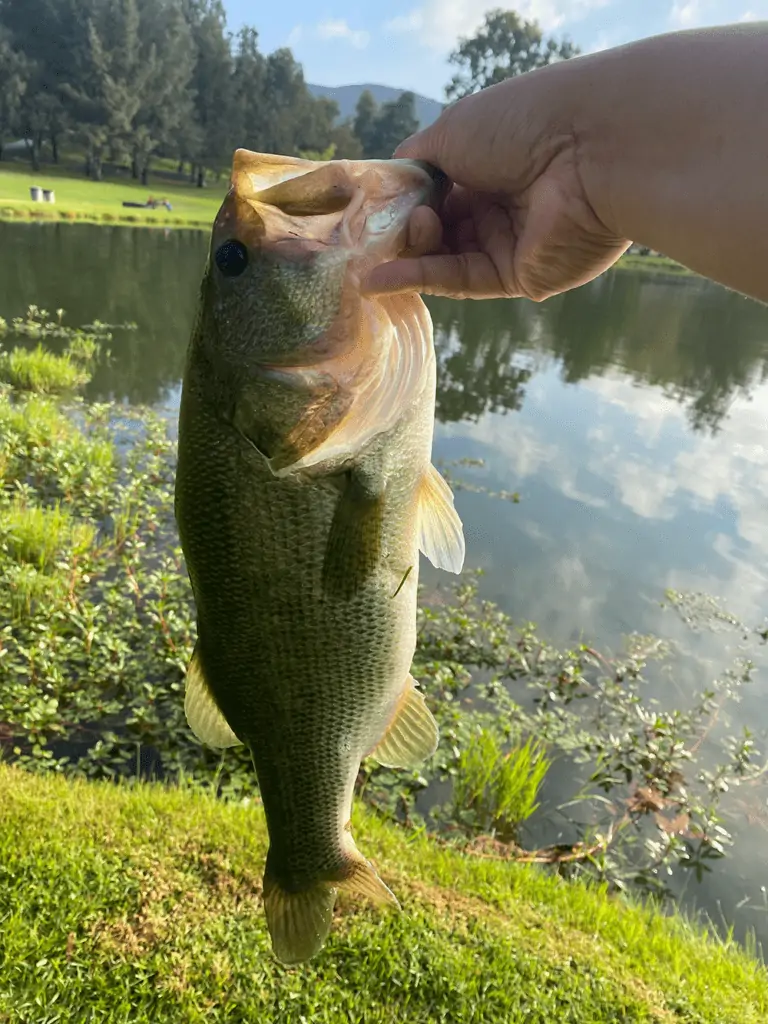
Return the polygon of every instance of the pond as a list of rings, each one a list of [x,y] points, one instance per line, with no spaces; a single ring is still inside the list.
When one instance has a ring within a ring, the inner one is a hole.
[[[468,489],[456,491],[457,507],[465,525],[468,566],[484,568],[480,591],[520,621],[535,621],[545,638],[561,646],[585,639],[602,650],[619,649],[624,635],[634,631],[670,637],[694,652],[693,660],[669,682],[668,700],[677,705],[729,663],[720,634],[691,635],[662,604],[665,588],[706,591],[751,625],[763,623],[768,607],[768,309],[702,280],[617,270],[578,290],[540,304],[523,301],[472,303],[428,299],[435,326],[439,368],[435,458],[451,464],[458,460],[483,460],[450,471],[472,485],[520,494],[519,504]],[[110,364],[99,367],[86,392],[87,398],[153,405],[175,419],[183,363],[207,246],[203,233],[59,225],[0,225],[0,313],[7,318],[23,314],[29,304],[65,309],[68,323],[137,321],[140,330],[115,337]],[[764,786],[745,794],[732,827],[738,838],[733,856],[685,894],[686,901],[768,941],[768,904],[765,893],[768,808]],[[762,739],[768,730],[768,678],[760,659],[756,678],[730,714],[733,732],[747,724]],[[439,577],[422,562],[425,583]]]

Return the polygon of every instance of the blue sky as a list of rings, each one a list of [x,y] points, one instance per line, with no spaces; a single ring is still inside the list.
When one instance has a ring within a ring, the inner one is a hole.
[[[446,59],[458,36],[471,33],[482,20],[484,10],[506,4],[473,0],[358,0],[302,0],[265,6],[250,0],[225,0],[231,29],[247,24],[253,24],[260,33],[262,49],[267,52],[288,44],[303,65],[308,82],[331,85],[371,82],[411,89],[440,100],[452,73]],[[586,52],[675,29],[768,18],[768,0],[520,0],[509,4],[526,17],[536,19],[549,34],[568,35]]]

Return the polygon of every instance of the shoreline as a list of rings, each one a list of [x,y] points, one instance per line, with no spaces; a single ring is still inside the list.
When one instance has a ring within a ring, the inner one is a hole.
[[[85,224],[102,227],[159,228],[184,229],[208,233],[212,226],[212,221],[173,216],[162,218],[153,213],[130,212],[126,214],[90,213],[61,208],[43,211],[21,206],[0,206],[0,223],[25,224],[39,223],[52,224]],[[678,277],[694,277],[698,276],[688,268],[666,256],[643,256],[629,254],[621,257],[609,270],[633,271]]]
[[[155,213],[136,211],[124,214],[100,213],[91,213],[62,208],[54,208],[45,212],[19,206],[0,206],[0,223],[27,224],[87,224],[92,226],[111,227],[184,228],[204,232],[210,231],[212,221],[181,217],[172,215],[166,218],[161,218]]]

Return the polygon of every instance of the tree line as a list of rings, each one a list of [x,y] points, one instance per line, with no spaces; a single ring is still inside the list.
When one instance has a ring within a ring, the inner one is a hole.
[[[240,145],[258,151],[323,158],[388,158],[397,144],[418,128],[414,93],[406,92],[379,107],[370,92],[361,93],[354,117],[338,124],[339,106],[332,100],[312,96],[301,68],[288,47],[262,54],[256,29],[246,26],[233,35],[228,29],[222,0],[0,0],[0,159],[9,140],[24,139],[33,168],[38,169],[44,152],[57,164],[64,146],[83,154],[85,174],[99,181],[105,164],[129,166],[134,177],[146,182],[153,158],[171,158],[202,187],[209,172],[218,175],[229,166],[232,151]],[[445,91],[449,101],[507,77],[578,52],[566,41],[545,40],[536,22],[525,22],[514,11],[491,11],[475,37],[460,41],[450,60],[461,69]]]

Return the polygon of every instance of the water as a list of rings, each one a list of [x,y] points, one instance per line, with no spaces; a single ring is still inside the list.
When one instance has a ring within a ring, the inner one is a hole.
[[[768,615],[768,309],[699,279],[659,277],[621,271],[546,303],[429,301],[435,324],[439,364],[436,458],[481,458],[483,467],[458,471],[474,483],[520,493],[520,505],[463,490],[456,495],[467,538],[467,565],[485,568],[482,590],[519,620],[534,620],[546,638],[560,645],[584,638],[604,650],[619,648],[623,634],[633,630],[683,638],[681,627],[659,606],[665,588],[696,589],[719,595],[730,609],[756,626]],[[137,321],[141,329],[115,338],[111,365],[101,368],[87,389],[89,399],[155,404],[173,413],[207,245],[201,233],[82,226],[0,224],[0,313],[7,318],[22,314],[30,303],[67,312],[67,323]],[[685,898],[768,942],[768,914],[764,898],[768,812],[765,787],[747,792],[729,824],[737,834],[737,853]],[[677,676],[668,704],[677,706],[722,668],[722,637],[699,641],[693,668]],[[762,670],[730,718],[734,729],[746,724],[763,736],[768,730],[768,675]],[[424,580],[438,578],[425,564]]]

